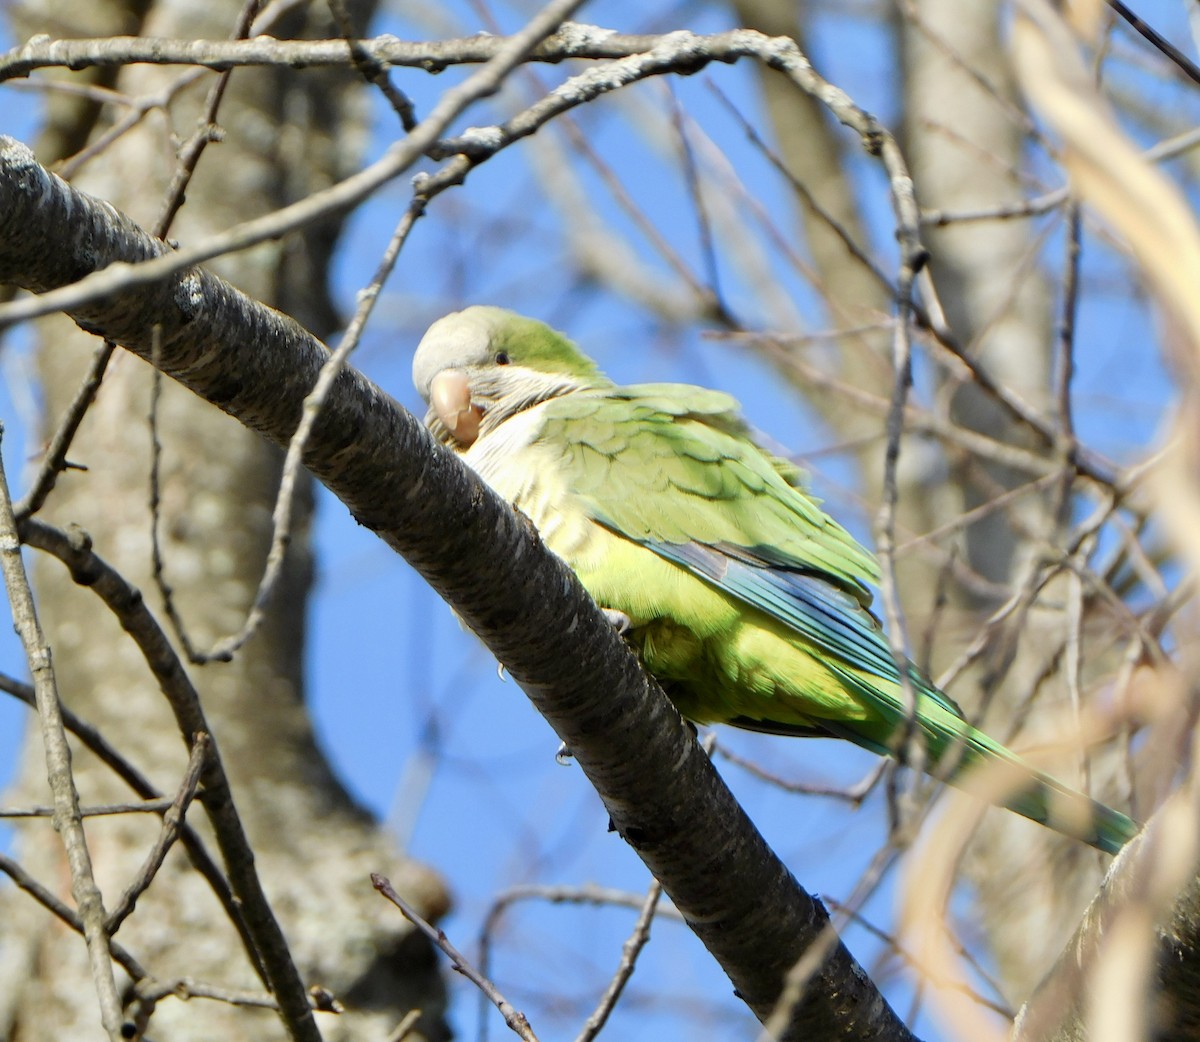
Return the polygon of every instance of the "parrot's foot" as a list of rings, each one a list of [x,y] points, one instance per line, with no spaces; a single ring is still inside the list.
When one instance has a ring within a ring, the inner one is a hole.
[[[623,636],[631,630],[631,618],[625,613],[615,609],[601,608],[602,613],[611,626],[615,629],[618,635]]]
[[[568,766],[573,757],[571,750],[567,743],[564,740],[560,745],[555,755],[556,762],[561,766]]]

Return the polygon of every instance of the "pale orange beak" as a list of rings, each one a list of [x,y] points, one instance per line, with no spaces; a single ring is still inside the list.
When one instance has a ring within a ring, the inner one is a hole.
[[[471,446],[478,438],[483,410],[471,402],[469,384],[465,373],[455,369],[448,369],[436,374],[430,386],[430,403],[443,424],[456,440],[465,446]]]

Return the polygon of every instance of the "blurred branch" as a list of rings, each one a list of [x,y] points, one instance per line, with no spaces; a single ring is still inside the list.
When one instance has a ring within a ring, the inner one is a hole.
[[[1195,1039],[1195,1026],[1200,1020],[1200,878],[1196,874],[1196,778],[1192,781],[1157,813],[1141,835],[1131,842],[1114,862],[1101,889],[1055,967],[1017,1017],[1012,1042],[1066,1042],[1086,1036],[1088,1025],[1095,1027],[1094,1008],[1098,979],[1091,977],[1103,959],[1120,958],[1122,945],[1130,949],[1144,942],[1152,947],[1147,969],[1152,975],[1151,989],[1156,997],[1137,1012],[1148,1016],[1148,1027],[1156,1040]],[[1123,1005],[1140,1008],[1134,980],[1128,977],[1115,989]],[[1125,926],[1137,923],[1135,937],[1121,937]]]
[[[662,893],[661,886],[657,881],[653,881],[649,888],[634,929],[623,945],[621,961],[595,1011],[589,1016],[575,1042],[592,1042],[607,1022],[634,970],[638,956],[649,940],[651,925]]]
[[[388,879],[377,873],[372,873],[372,882],[376,889],[400,911],[404,917],[446,954],[455,969],[469,980],[487,996],[502,1014],[506,1022],[515,1034],[525,1042],[539,1042],[524,1013],[514,1008],[504,997],[492,982],[477,971],[449,940],[444,931],[432,925],[419,915],[414,908],[397,893]]]

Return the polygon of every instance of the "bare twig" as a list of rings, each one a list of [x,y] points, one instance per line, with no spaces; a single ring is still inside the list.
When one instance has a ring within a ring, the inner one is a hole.
[[[537,1037],[533,1032],[524,1013],[517,1010],[508,1002],[491,981],[481,975],[451,943],[444,932],[426,921],[397,893],[388,879],[379,873],[371,873],[372,886],[398,908],[402,915],[433,943],[446,954],[455,970],[467,978],[489,998],[501,1013],[510,1029],[525,1042],[537,1042]]]
[[[706,203],[703,181],[689,133],[690,127],[675,91],[670,91],[670,111],[678,150],[691,202],[691,209],[696,219],[707,284],[707,295],[711,298],[707,310],[716,315],[732,315],[731,311],[723,295],[711,221]]]
[[[639,917],[631,934],[622,947],[622,958],[618,968],[595,1011],[590,1015],[576,1038],[576,1042],[592,1042],[607,1022],[634,970],[638,956],[649,940],[651,926],[662,891],[661,885],[654,880],[648,889]]]
[[[773,1012],[763,1023],[757,1042],[769,1042],[776,1039],[804,998],[833,946],[838,943],[839,924],[847,919],[850,913],[860,908],[898,861],[900,850],[896,840],[907,840],[907,835],[894,828],[889,831],[889,838],[875,853],[837,917],[827,921],[814,941],[798,960],[788,969],[782,989]]]
[[[916,690],[909,671],[904,624],[895,574],[896,518],[898,495],[897,467],[903,434],[905,410],[912,380],[911,325],[914,279],[925,261],[924,252],[906,252],[901,255],[897,283],[897,319],[893,332],[893,389],[886,427],[887,433],[881,503],[875,526],[877,547],[880,564],[880,585],[887,625],[888,642],[897,670],[907,718],[905,732],[896,747],[902,751],[905,763],[918,773],[925,769],[926,753],[916,722],[919,709]],[[916,244],[915,228],[911,234],[910,244]],[[899,822],[899,814],[892,819]]]
[[[227,661],[241,648],[260,626],[282,570],[290,537],[293,502],[305,450],[323,404],[351,352],[357,347],[375,303],[415,222],[423,213],[423,204],[415,202],[406,209],[393,233],[375,274],[366,288],[360,291],[356,311],[339,345],[322,367],[312,390],[305,399],[299,425],[289,443],[272,518],[272,540],[263,574],[250,610],[239,631],[217,642],[208,653],[193,650],[189,652],[194,662]]]
[[[159,835],[141,867],[108,916],[106,927],[110,935],[115,934],[124,920],[132,913],[140,896],[149,886],[160,868],[170,848],[178,838],[183,819],[195,794],[202,770],[211,745],[211,738],[204,733],[196,736],[191,752],[188,765],[176,796],[164,814]]]
[[[93,817],[140,813],[163,813],[173,805],[174,800],[166,798],[144,800],[134,803],[107,804],[92,806],[80,806],[80,817]],[[29,818],[52,817],[55,811],[52,806],[35,805],[27,807],[0,808],[0,818]]]
[[[0,852],[0,870],[17,886],[78,934],[84,935],[84,927],[81,916],[27,872],[14,860]],[[148,978],[148,974],[138,961],[117,940],[109,940],[111,957],[136,981]]]
[[[1008,1020],[1012,1019],[1014,1012],[1008,1005],[996,999],[990,999],[958,978],[942,979],[928,972],[897,937],[875,925],[859,911],[828,895],[823,895],[823,899],[835,912],[842,914],[882,942],[906,964],[922,971],[922,978],[936,985],[953,988],[962,992],[981,1005],[992,1010]],[[965,946],[956,944],[956,950],[962,957],[997,996],[1003,995],[1001,985],[993,978],[980,960]]]
[[[214,41],[140,37],[54,39],[40,35],[0,57],[0,82],[25,76],[39,68],[82,68],[148,64],[198,66],[215,70],[252,66],[285,68],[354,67],[355,51],[382,66],[401,66],[437,72],[451,65],[484,63],[496,58],[511,38],[477,35],[454,40],[408,42],[389,35],[373,39],[357,39],[353,48],[346,40],[285,40],[262,36],[246,40]],[[649,49],[660,37],[621,34],[600,27],[563,22],[561,14],[549,18],[550,29],[529,46],[527,60],[556,63],[572,58],[613,59]]]
[[[195,131],[179,149],[175,172],[167,189],[159,215],[153,225],[153,234],[160,238],[165,238],[185,198],[187,187],[191,181],[200,159],[209,144],[220,139],[221,132],[215,120],[226,92],[232,70],[227,68],[221,71],[209,89]],[[254,25],[261,0],[246,0],[231,32],[231,40],[245,39],[254,27],[260,33],[266,30],[266,24]]]
[[[254,865],[254,859],[214,740],[201,775],[206,797],[203,804],[216,834],[232,887],[240,906],[251,957],[280,1003],[281,1017],[293,1038],[315,1040],[320,1037],[312,1018],[308,993],[293,960],[285,938],[264,893]],[[25,541],[56,556],[69,567],[74,580],[99,595],[137,644],[169,704],[189,751],[199,734],[211,735],[200,701],[171,643],[147,608],[141,593],[92,551],[89,540],[80,532],[73,537],[41,522],[32,520],[25,522],[20,532]]]
[[[494,932],[499,918],[514,904],[526,901],[540,901],[552,904],[573,904],[621,907],[636,910],[643,907],[645,896],[634,892],[599,886],[594,884],[563,885],[525,884],[508,888],[496,896],[486,916],[481,934],[481,940]],[[655,910],[655,916],[683,922],[682,917],[674,906],[659,903]]]
[[[208,999],[238,1007],[278,1010],[278,1003],[269,993],[227,987],[184,977],[165,980],[146,978],[136,983],[134,1003],[154,1004],[166,997],[175,997],[185,1000],[196,998]]]
[[[204,69],[191,69],[182,73],[172,82],[156,93],[132,99],[123,99],[123,103],[129,107],[129,111],[112,125],[94,138],[81,150],[56,166],[56,172],[65,179],[73,178],[84,165],[107,151],[115,142],[141,124],[148,115],[156,110],[166,111],[174,98],[206,75]]]
[[[91,364],[75,396],[59,422],[47,448],[41,466],[28,491],[14,507],[15,516],[20,521],[36,513],[42,506],[54,487],[59,474],[69,467],[66,455],[83,419],[95,398],[115,348],[113,342],[106,340],[95,350]]]
[[[412,101],[391,80],[384,64],[372,56],[363,45],[363,41],[356,31],[353,20],[344,0],[329,0],[329,5],[342,35],[350,49],[350,55],[355,66],[366,81],[376,86],[398,116],[405,132],[411,133],[416,127],[417,119]]]
[[[108,767],[146,802],[129,806],[135,810],[142,806],[156,805],[164,811],[174,801],[162,796],[157,788],[91,725],[80,719],[65,705],[62,709],[64,725],[99,761]],[[239,903],[235,900],[225,876],[212,858],[200,836],[185,822],[181,831],[181,841],[192,865],[207,882],[236,930],[257,973],[265,981],[266,977]],[[0,673],[0,690],[10,694],[32,707],[36,704],[32,686]],[[86,815],[89,808],[81,808],[81,813]],[[120,812],[119,806],[112,812]]]
[[[50,649],[40,627],[22,558],[16,520],[3,467],[0,459],[0,563],[15,624],[32,676],[45,754],[48,781],[55,800],[54,828],[62,838],[70,871],[72,894],[80,914],[104,1029],[114,1042],[122,1039],[123,1016],[111,963],[112,954],[106,929],[103,899],[94,877],[71,767],[71,755],[63,723]]]
[[[829,786],[791,781],[769,772],[753,761],[735,753],[722,743],[718,742],[714,750],[720,756],[758,778],[784,791],[795,794],[830,798],[843,801],[855,807],[859,807],[881,778],[887,764],[887,760],[881,760],[858,782],[848,787]]]

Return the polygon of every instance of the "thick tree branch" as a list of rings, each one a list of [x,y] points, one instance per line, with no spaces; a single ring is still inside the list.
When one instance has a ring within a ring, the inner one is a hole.
[[[634,847],[758,1017],[770,1016],[787,972],[828,929],[828,914],[796,882],[749,821],[669,702],[598,612],[572,574],[544,548],[534,531],[388,396],[355,370],[340,373],[309,441],[304,463],[346,504],[356,518],[409,560],[487,644],[566,743],[601,796],[619,833]],[[293,321],[255,302],[207,272],[194,268],[157,282],[81,306],[71,317],[149,360],[156,344],[160,370],[276,443],[286,446],[328,352]],[[28,151],[10,139],[0,139],[0,280],[38,291],[60,286],[116,261],[136,262],[168,251],[112,208],[78,192],[36,165]],[[789,1021],[785,1038],[904,1039],[912,1037],[846,950],[836,941]]]

